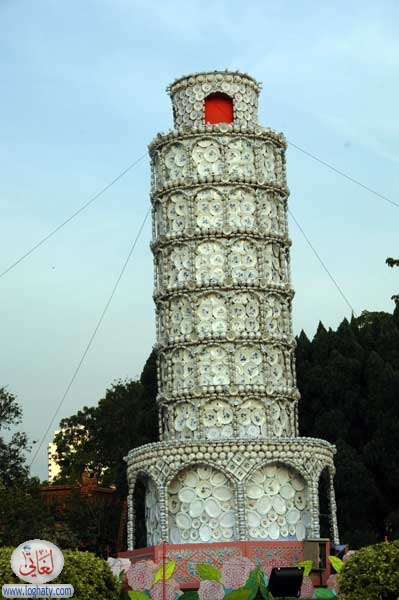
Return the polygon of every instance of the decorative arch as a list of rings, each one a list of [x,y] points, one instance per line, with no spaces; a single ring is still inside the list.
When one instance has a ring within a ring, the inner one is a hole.
[[[188,153],[185,145],[180,142],[175,142],[165,146],[163,157],[167,178],[170,180],[178,180],[182,178],[187,174],[188,168]]]
[[[226,219],[229,226],[234,230],[242,231],[243,230],[252,230],[255,228],[256,206],[256,196],[254,190],[248,187],[238,187],[230,189],[226,200]]]
[[[227,399],[214,399],[208,401],[203,407],[201,417],[202,432],[205,438],[212,440],[232,439],[234,436],[234,409]]]
[[[179,244],[171,249],[168,253],[168,270],[167,268],[168,278],[167,285],[168,289],[174,289],[185,286],[191,279],[191,247],[187,244]]]
[[[223,345],[218,345],[205,345],[199,349],[197,357],[198,375],[199,385],[204,387],[213,386],[225,386],[230,383],[229,356]]]
[[[228,312],[226,298],[223,294],[216,292],[206,292],[198,296],[196,314],[196,322],[197,332],[200,338],[205,338],[225,336],[228,328]]]
[[[311,508],[310,496],[311,488],[308,481],[291,461],[278,461],[267,461],[251,470],[244,482],[244,499],[248,529],[247,533],[248,539],[283,540],[304,540],[311,530]]]
[[[167,392],[170,391],[170,385],[169,370],[168,357],[165,352],[159,352],[157,359],[158,374],[157,375],[160,388]]]
[[[184,347],[176,347],[171,354],[172,368],[172,389],[179,393],[193,389],[195,382],[195,365],[194,354],[188,349]]]
[[[257,293],[245,291],[246,292],[236,292],[231,295],[229,303],[229,317],[230,327],[233,333],[238,336],[244,332],[257,335],[262,327],[262,317],[261,310],[262,304]]]
[[[192,331],[194,324],[193,316],[190,297],[184,293],[179,295],[175,296],[170,300],[169,309],[169,334],[172,339],[177,337],[189,335]]]
[[[264,402],[254,398],[250,398],[241,403],[237,410],[237,426],[238,436],[241,438],[252,439],[250,438],[257,439],[267,436],[267,412]]]
[[[159,292],[165,287],[164,274],[165,271],[164,266],[165,254],[163,250],[158,250],[154,256],[155,275],[156,285],[157,292]]]
[[[175,403],[169,407],[169,425],[173,433],[173,437],[177,439],[192,439],[198,436],[199,421],[198,416],[198,410],[193,401],[186,400]]]
[[[235,138],[227,145],[225,157],[228,172],[231,180],[238,180],[240,181],[248,177],[254,177],[256,172],[255,165],[255,156],[253,143],[249,139],[243,138]]]
[[[167,196],[164,203],[167,222],[167,232],[175,236],[182,235],[189,225],[190,219],[190,200],[188,195],[181,191],[175,191]]]
[[[223,195],[215,188],[211,187],[211,188],[200,189],[195,195],[193,204],[194,214],[194,220],[196,227],[204,231],[220,230],[223,226],[224,202]]]
[[[168,534],[170,543],[192,543],[226,541],[233,541],[238,538],[237,507],[237,489],[232,479],[218,467],[206,462],[194,464],[182,469],[167,483]]]
[[[235,284],[255,284],[259,278],[258,257],[257,247],[254,242],[246,239],[240,239],[232,242],[229,248],[229,260],[232,278]]]
[[[210,177],[221,175],[223,171],[223,166],[222,147],[219,142],[215,139],[210,138],[206,139],[203,138],[194,144],[191,151],[192,161],[197,177],[201,180],[206,180]]]
[[[155,238],[161,237],[164,233],[164,223],[165,221],[163,213],[163,204],[158,197],[154,202],[153,209],[153,233]]]
[[[221,242],[211,241],[207,241],[199,243],[196,250],[195,262],[196,280],[199,285],[219,285],[224,284],[226,268],[226,263],[225,248]]]
[[[240,346],[237,345],[233,355],[234,365],[234,371],[235,383],[239,385],[258,385],[264,383],[264,370],[262,366],[263,359],[261,350],[258,344],[244,344]]]
[[[182,471],[191,467],[208,466],[218,471],[222,471],[233,487],[236,493],[239,480],[235,474],[226,466],[222,467],[219,463],[214,460],[206,458],[208,459],[197,459],[191,460],[185,464],[179,464],[179,466],[170,469],[168,476],[164,479],[163,483],[166,490],[167,490],[172,480]]]
[[[153,546],[158,544],[162,541],[161,522],[161,510],[159,492],[158,487],[154,479],[150,476],[148,476],[146,481],[145,490],[145,526],[147,535],[146,546]]]

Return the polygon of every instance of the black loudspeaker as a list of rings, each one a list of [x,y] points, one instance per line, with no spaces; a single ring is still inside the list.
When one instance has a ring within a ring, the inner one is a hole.
[[[268,585],[268,589],[275,598],[288,596],[293,597],[299,597],[303,579],[303,567],[277,567],[272,569]]]

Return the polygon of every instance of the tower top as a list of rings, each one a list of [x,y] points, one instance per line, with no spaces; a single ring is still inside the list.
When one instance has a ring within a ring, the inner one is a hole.
[[[174,118],[174,125],[176,129],[183,127],[197,127],[207,123],[215,124],[222,122],[254,127],[257,123],[258,96],[261,86],[255,79],[244,73],[230,71],[226,70],[191,74],[177,79],[168,86],[167,90],[172,99]]]
[[[189,85],[202,84],[207,83],[212,85],[217,84],[227,84],[242,83],[252,85],[258,94],[261,88],[261,84],[248,74],[237,71],[224,70],[224,71],[215,70],[215,71],[204,72],[185,75],[175,79],[167,88],[167,92],[172,95],[179,89],[182,87],[186,87]]]

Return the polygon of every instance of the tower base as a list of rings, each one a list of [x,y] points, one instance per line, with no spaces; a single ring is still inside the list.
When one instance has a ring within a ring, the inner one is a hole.
[[[174,576],[182,589],[198,589],[200,581],[196,569],[196,563],[209,563],[219,568],[230,558],[245,556],[251,560],[269,576],[273,567],[295,566],[295,564],[304,560],[313,560],[313,566],[311,577],[314,585],[325,586],[330,573],[330,565],[328,558],[330,551],[330,541],[326,539],[310,539],[303,541],[244,541],[186,544],[163,544],[119,553],[118,557],[129,558],[133,563],[142,560],[152,560],[158,564],[162,563],[165,555],[166,562],[175,560],[176,564]]]

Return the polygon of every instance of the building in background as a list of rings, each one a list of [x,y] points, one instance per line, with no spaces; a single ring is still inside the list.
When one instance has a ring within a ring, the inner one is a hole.
[[[58,461],[57,446],[54,440],[56,436],[61,430],[56,430],[53,437],[53,441],[48,444],[48,481],[51,485],[59,474],[61,470]]]

